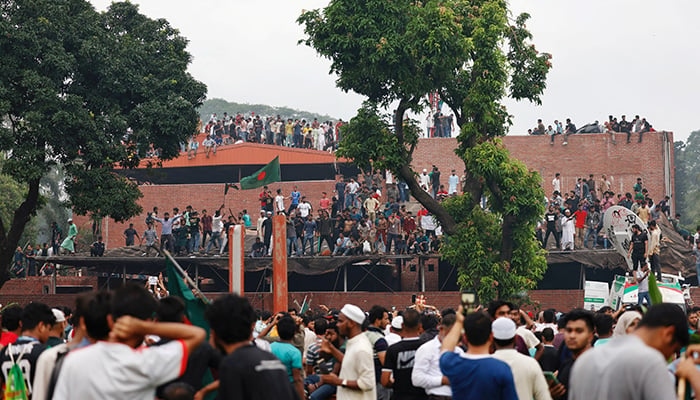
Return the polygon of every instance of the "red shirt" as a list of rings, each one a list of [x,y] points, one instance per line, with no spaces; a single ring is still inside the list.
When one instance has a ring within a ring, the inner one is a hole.
[[[330,208],[331,200],[332,199],[326,198],[322,198],[320,201],[320,208],[322,209],[326,209]]]
[[[3,332],[0,336],[0,347],[4,347],[11,343],[15,343],[19,336],[11,332]]]
[[[582,210],[577,210],[574,214],[575,218],[576,216],[576,220],[575,224],[576,228],[584,228],[585,226],[585,222],[587,214],[587,212]]]

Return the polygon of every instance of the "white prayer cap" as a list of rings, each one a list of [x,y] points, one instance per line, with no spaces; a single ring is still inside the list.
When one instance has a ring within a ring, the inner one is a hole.
[[[514,338],[516,333],[516,326],[513,320],[509,318],[505,317],[500,317],[495,320],[492,324],[492,331],[494,339],[501,340],[509,340]]]
[[[403,321],[403,317],[401,316],[396,316],[396,317],[392,319],[391,326],[392,328],[396,330],[400,330],[402,329]]]
[[[349,319],[355,322],[360,325],[364,322],[366,316],[362,310],[358,307],[351,304],[347,304],[339,311],[343,314]]]

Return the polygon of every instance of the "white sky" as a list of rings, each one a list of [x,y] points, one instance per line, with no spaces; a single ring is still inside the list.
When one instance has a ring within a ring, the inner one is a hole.
[[[527,12],[532,15],[528,25],[539,51],[553,53],[553,68],[549,74],[542,106],[507,101],[508,111],[515,116],[511,134],[523,134],[541,117],[546,124],[569,117],[578,126],[613,115],[626,114],[631,121],[635,113],[647,118],[657,130],[674,131],[676,140],[685,140],[691,132],[700,128],[694,117],[695,102],[700,90],[700,75],[695,71],[700,62],[697,40],[700,36],[700,25],[696,21],[700,6],[698,0],[510,0],[513,12]],[[152,18],[165,18],[191,42],[188,48],[194,59],[189,69],[193,76],[208,85],[208,97],[246,103],[260,103],[326,114],[346,120],[353,116],[363,99],[354,93],[346,94],[335,87],[333,76],[328,75],[329,61],[318,57],[312,49],[296,43],[303,37],[302,28],[294,22],[303,9],[321,8],[328,4],[326,0],[131,0],[140,6],[140,11]],[[103,10],[112,2],[108,0],[90,0],[98,10]]]

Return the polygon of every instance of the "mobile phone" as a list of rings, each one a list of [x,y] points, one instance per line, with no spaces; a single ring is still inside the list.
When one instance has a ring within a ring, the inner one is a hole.
[[[465,290],[460,293],[460,302],[463,308],[463,312],[466,314],[471,307],[477,302],[477,297],[476,292],[469,290]]]
[[[411,299],[411,304],[415,304],[416,302],[416,298],[417,298],[416,294],[412,294]]]
[[[550,386],[555,386],[559,384],[560,383],[554,373],[550,371],[544,371],[544,375],[546,379],[546,380]]]

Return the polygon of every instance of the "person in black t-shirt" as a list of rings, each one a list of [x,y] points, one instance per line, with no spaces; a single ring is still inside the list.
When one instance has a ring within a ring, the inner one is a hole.
[[[134,229],[133,224],[129,224],[129,227],[125,230],[123,234],[125,238],[125,242],[126,246],[133,246],[135,241],[134,239],[135,237],[139,237],[138,232]]]
[[[414,309],[409,309],[404,312],[403,319],[402,335],[403,340],[390,346],[386,351],[385,360],[382,372],[381,382],[384,387],[393,387],[393,394],[392,399],[399,400],[427,400],[428,397],[424,389],[413,385],[411,376],[414,364],[416,350],[425,342],[420,339],[420,314]]]
[[[550,206],[548,211],[545,215],[546,227],[546,232],[543,240],[542,247],[545,248],[547,247],[547,242],[551,232],[554,236],[556,243],[556,247],[559,248],[560,246],[560,239],[556,228],[558,216],[554,211],[554,207]]]
[[[20,320],[21,320],[22,330],[20,337],[10,346],[3,348],[0,354],[0,368],[3,372],[0,375],[0,386],[3,386],[7,379],[7,374],[13,364],[10,355],[10,350],[15,362],[20,364],[24,377],[29,397],[31,400],[32,388],[32,384],[34,380],[37,362],[40,355],[47,347],[45,344],[49,337],[50,331],[56,320],[50,307],[41,303],[30,303],[23,309]]]
[[[635,224],[632,228],[633,233],[632,238],[631,244],[628,251],[628,257],[631,257],[633,265],[632,266],[633,270],[640,269],[646,261],[645,257],[648,252],[648,238],[646,233],[642,231],[639,225]]]
[[[252,328],[256,320],[256,314],[247,299],[236,295],[228,295],[218,299],[207,309],[206,316],[211,328],[211,340],[226,356],[221,363],[219,369],[219,398],[224,399],[268,400],[294,400],[296,396],[290,383],[286,368],[279,359],[271,353],[260,349],[251,343],[252,337]]]

